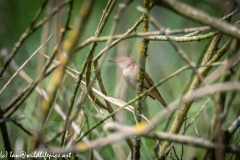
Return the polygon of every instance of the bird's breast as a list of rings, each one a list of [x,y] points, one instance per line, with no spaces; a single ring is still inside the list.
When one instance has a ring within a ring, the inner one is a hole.
[[[124,69],[123,71],[123,75],[125,80],[129,87],[133,89],[134,91],[135,89],[135,88],[137,80],[137,76],[138,74],[134,71],[136,70],[128,69]]]

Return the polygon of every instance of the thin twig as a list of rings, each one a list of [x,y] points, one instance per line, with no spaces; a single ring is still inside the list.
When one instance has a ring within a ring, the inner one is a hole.
[[[36,54],[36,52],[37,54],[39,50],[54,36],[52,35],[42,44],[41,44],[37,50],[23,63],[22,66],[19,67],[19,68],[8,81],[1,90],[0,93],[0,95],[3,91],[9,84],[13,79],[23,68]]]
[[[11,147],[11,143],[9,138],[9,134],[7,129],[6,122],[2,122],[4,123],[0,123],[1,134],[2,136],[4,146],[5,150],[7,153],[11,153],[13,151]],[[13,158],[10,154],[7,154],[7,156],[8,160],[14,160],[14,156]],[[0,109],[0,119],[4,118],[3,116],[3,112],[1,108]]]
[[[143,22],[143,17],[141,16],[137,22],[123,35],[127,35],[131,33],[136,30],[139,25]],[[100,58],[105,51],[106,50],[108,49],[106,47],[98,53],[94,58],[93,61],[95,61]],[[109,44],[109,49],[116,45],[117,44],[121,41],[124,40],[124,36],[123,38],[118,39],[112,42],[110,46]]]
[[[31,22],[31,24],[21,36],[18,41],[14,46],[14,47],[11,52],[8,59],[6,61],[3,67],[0,72],[0,76],[1,78],[3,74],[9,64],[25,40],[33,33],[45,23],[54,15],[63,7],[68,4],[71,0],[66,1],[60,6],[53,11],[49,16],[44,18],[44,19],[40,21],[36,24],[35,23],[37,22],[35,22],[38,18],[43,10],[43,9],[46,4],[47,0],[43,3],[43,5],[39,10],[36,15],[34,19],[35,20]],[[32,25],[35,24],[34,26]]]
[[[104,61],[111,43],[112,43],[113,38],[112,37],[115,32],[117,28],[117,24],[118,24],[120,18],[124,11],[127,6],[126,4],[122,3],[121,2],[118,6],[118,10],[116,15],[114,17],[114,21],[110,35],[108,40],[106,44],[106,49],[103,54],[103,55],[100,61],[97,60],[93,62],[95,77],[96,77],[101,90],[104,95],[107,95],[107,93],[103,83],[100,71],[100,69]],[[111,114],[114,111],[112,107],[111,106],[110,101],[109,103],[106,99],[105,102],[107,107],[107,111]],[[133,144],[131,139],[129,138],[127,138],[126,141],[132,153],[133,148]],[[119,123],[121,123],[120,122],[116,116],[115,114],[112,118],[113,118],[113,120]],[[91,84],[90,82],[90,86],[92,86],[94,82],[93,80]]]
[[[56,71],[53,74],[50,81],[49,86],[47,89],[47,93],[49,98],[48,100],[44,99],[42,103],[42,114],[41,129],[38,138],[38,142],[40,143],[44,141],[44,125],[46,121],[46,119],[52,107],[53,102],[57,94],[57,92],[60,86],[62,81],[62,77],[64,76],[65,68],[67,65],[69,60],[72,58],[74,50],[78,42],[79,38],[83,33],[86,25],[85,25],[89,15],[91,12],[92,5],[91,3],[95,1],[88,1],[86,0],[82,2],[82,4],[79,15],[78,16],[75,20],[74,27],[69,33],[68,37],[65,41],[63,46],[63,51],[60,57],[60,63],[62,67],[58,67]],[[71,98],[70,105],[70,109],[73,104],[73,102]],[[73,96],[77,95],[75,93]],[[68,124],[68,120],[66,120],[67,122]]]
[[[168,41],[169,39],[176,42],[186,42],[199,41],[203,40],[208,39],[219,33],[217,32],[208,32],[210,33],[194,36],[171,36],[159,35],[162,34],[162,31],[153,31],[151,32],[143,32],[128,34],[124,33],[126,34],[113,35],[112,38],[113,39],[117,39],[117,40],[121,39],[121,40],[125,39],[136,38],[140,38],[144,37],[148,39],[148,40],[157,41]],[[100,37],[91,37],[86,40],[77,46],[76,52],[83,48],[92,42],[103,42],[108,40],[109,38],[109,36],[104,36]],[[167,29],[166,31],[166,35],[168,33]]]
[[[63,120],[66,120],[66,117],[60,106],[56,103],[55,103],[54,107],[55,111],[61,116]],[[19,73],[19,74],[23,79],[29,83],[29,84],[33,82],[33,80],[28,76],[24,70],[21,70]],[[49,99],[45,91],[37,86],[35,89],[40,96],[44,97],[44,99]],[[58,133],[53,137],[49,138],[45,143],[46,144],[50,143],[51,141],[63,133],[63,128],[60,128]],[[12,122],[19,127],[25,132],[30,135],[32,135],[32,133],[30,132],[19,123],[15,121]],[[71,125],[77,134],[80,134],[81,132],[78,126],[74,121]],[[18,66],[15,62],[14,60],[12,61],[11,62],[11,66],[14,70],[18,70],[19,67]],[[47,58],[49,61],[50,57],[44,54],[41,54],[46,58]],[[87,137],[83,138],[83,141],[87,143],[88,141]],[[95,154],[99,155],[96,150],[93,150],[94,154],[97,155]],[[54,62],[56,65],[56,66],[60,63],[54,60]],[[7,55],[1,55],[5,60]],[[69,68],[73,73],[73,71],[77,72],[76,71],[70,68]]]
[[[55,147],[47,148],[42,148],[41,151],[45,151],[46,149],[50,152],[62,154],[65,153],[74,152],[83,152],[90,148],[94,148],[106,146],[108,144],[119,141],[119,140],[123,139],[128,136],[133,135],[135,134],[140,135],[140,134],[146,137],[157,139],[162,139],[190,145],[196,147],[204,148],[205,149],[209,149],[224,148],[227,152],[234,153],[238,153],[240,152],[240,148],[234,146],[224,145],[219,145],[208,140],[202,138],[198,138],[190,136],[174,134],[173,133],[159,132],[161,131],[157,132],[144,133],[138,132],[136,127],[132,127],[120,125],[112,122],[113,123],[110,123],[106,124],[105,129],[108,130],[114,130],[115,132],[116,133],[111,134],[104,138],[100,138],[96,140],[90,141],[88,144],[80,143],[73,147],[69,147],[68,149],[64,148]]]
[[[237,27],[221,20],[217,18],[213,17],[202,11],[196,8],[190,6],[179,1],[173,0],[164,1],[160,0],[152,0],[158,5],[163,6],[186,17],[195,21],[197,21],[210,26],[230,36],[240,39],[240,29]]]
[[[142,41],[140,45],[140,49],[139,68],[139,72],[137,76],[137,80],[135,88],[135,95],[136,97],[140,95],[143,92],[144,86],[145,69],[146,63],[147,53],[149,41],[146,37],[143,37]],[[154,5],[152,4],[150,0],[146,0],[145,2],[144,0],[144,11],[142,17],[143,17],[143,21],[142,32],[147,32],[149,27],[149,17],[148,15],[150,11]],[[135,160],[139,160],[140,158],[141,141],[141,137],[135,136],[133,152],[133,159]],[[134,109],[135,113],[136,121],[135,123],[137,124],[141,123],[141,116],[140,116],[142,113],[142,98],[139,98],[139,99],[135,101],[135,105]]]
[[[180,129],[181,128],[185,118],[193,102],[194,101],[186,103],[182,106],[182,108],[178,113],[178,114],[175,119],[173,123],[171,128],[170,129],[170,133],[178,133]],[[230,40],[226,42],[224,46],[220,49],[219,50],[212,58],[208,63],[209,64],[213,63],[211,62],[216,62],[226,53],[229,48],[231,42],[231,38]],[[190,87],[189,92],[190,92],[198,87],[200,83],[201,82],[197,76],[195,76]],[[166,149],[170,146],[171,142],[167,141],[166,141],[161,148],[160,152],[159,153],[159,157],[162,157],[165,152]],[[210,71],[212,67],[210,66],[208,67],[200,68],[198,73],[204,77],[205,77],[209,71]],[[211,83],[203,82],[201,83],[205,84],[209,84]],[[204,80],[205,82],[205,79]]]

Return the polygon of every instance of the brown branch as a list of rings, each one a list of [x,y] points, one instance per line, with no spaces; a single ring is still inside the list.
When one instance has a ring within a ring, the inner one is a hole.
[[[83,1],[81,6],[79,15],[77,17],[74,22],[74,26],[72,30],[69,33],[68,37],[64,42],[63,48],[63,52],[61,54],[59,62],[61,67],[58,67],[53,74],[50,81],[49,85],[47,89],[47,93],[49,98],[48,100],[44,99],[42,103],[42,114],[41,129],[38,138],[38,142],[36,143],[40,143],[44,142],[44,130],[45,132],[44,126],[46,122],[50,109],[52,108],[53,102],[57,94],[57,92],[61,84],[65,71],[65,67],[67,66],[68,62],[73,56],[74,50],[77,44],[79,39],[82,35],[84,31],[88,17],[91,12],[93,0],[89,1],[85,0],[86,1]],[[78,85],[74,90],[73,94],[70,101],[69,108],[72,108],[78,87]],[[66,118],[66,122],[68,125],[68,121]]]
[[[95,49],[95,45],[92,45],[93,48],[91,49],[90,50],[86,56],[84,61],[80,70],[80,73],[78,74],[78,78],[75,86],[72,98],[73,101],[75,98],[75,94],[76,94],[82,80],[83,76],[83,74],[87,68],[89,63],[90,60],[91,62],[91,57],[93,53],[92,54],[94,47]],[[108,8],[103,14],[101,19],[99,23],[99,27],[95,34],[97,35],[100,34],[104,26],[105,25],[108,18],[111,10],[114,5],[115,0],[112,2],[113,1],[109,1],[108,5],[106,7]],[[81,104],[80,102],[79,106],[78,104],[79,108],[81,106],[85,99],[84,97]],[[76,53],[76,51],[77,45],[74,52]],[[88,91],[86,87],[86,91],[88,94]],[[94,99],[96,98],[92,97],[90,98]],[[76,111],[76,113],[75,116],[77,113]],[[74,115],[73,117],[75,117]]]
[[[143,91],[144,85],[145,69],[147,53],[149,41],[146,37],[143,37],[142,41],[140,45],[140,49],[139,68],[139,72],[137,76],[137,80],[135,88],[135,93],[136,97],[140,95]],[[153,6],[153,4],[148,0],[144,0],[144,4],[146,12],[142,14],[143,18],[143,21],[142,32],[147,32],[149,27],[149,17],[148,15]],[[139,160],[140,158],[141,139],[140,137],[136,136],[134,141],[133,156],[133,160]],[[135,111],[136,122],[134,123],[139,124],[141,121],[141,116],[140,116],[142,113],[142,98],[139,98],[135,103],[134,111]]]
[[[237,27],[221,20],[218,18],[213,17],[198,9],[190,6],[178,1],[174,0],[163,1],[161,0],[151,0],[154,2],[158,5],[163,6],[175,12],[192,20],[208,25],[220,31],[221,32],[233,37],[240,39],[240,29]]]
[[[179,111],[174,121],[170,130],[170,133],[178,133],[180,129],[181,128],[185,118],[186,117],[189,110],[193,102],[194,101],[189,101],[189,102],[184,104]],[[213,57],[208,63],[209,64],[211,64],[213,62],[215,62],[221,58],[226,52],[229,48],[231,41],[230,39]],[[189,92],[190,92],[195,89],[199,86],[201,81],[199,80],[197,76],[196,75],[190,87]],[[165,152],[165,151],[169,146],[172,143],[168,141],[165,141],[159,153],[159,157],[161,158]],[[198,73],[204,77],[206,77],[207,73],[211,70],[212,67],[210,66],[208,67],[200,68]],[[204,78],[203,84],[210,84],[206,82]],[[207,90],[209,90],[208,88]]]
[[[117,44],[121,41],[124,40],[124,37],[121,38],[116,40],[111,43],[111,46],[110,44],[108,49],[108,47],[106,47],[102,50],[95,56],[93,60],[95,61],[101,57],[102,55],[106,50],[111,48]],[[125,36],[135,31],[139,25],[143,22],[143,16],[141,16],[137,22],[123,35]]]
[[[183,144],[185,144],[206,149],[211,149],[222,148],[227,152],[234,153],[238,153],[240,152],[240,148],[239,147],[224,145],[219,145],[208,140],[200,138],[196,138],[191,136],[180,135],[171,133],[161,132],[156,132],[144,133],[140,134],[140,132],[136,131],[141,128],[136,127],[132,127],[120,125],[112,122],[113,123],[107,123],[104,128],[107,130],[113,131],[116,133],[113,133],[103,138],[99,138],[96,140],[91,141],[87,144],[83,143],[80,143],[73,147],[65,148],[54,147],[48,148],[42,148],[38,150],[41,151],[46,151],[60,154],[72,152],[74,153],[78,152],[83,152],[91,148],[99,148],[118,141],[123,139],[131,135],[142,135],[146,137],[158,139],[162,139],[172,141]]]
[[[106,46],[108,49],[106,50],[105,51],[99,64],[98,60],[94,61],[93,64],[94,68],[94,72],[101,90],[103,94],[107,96],[107,93],[103,83],[102,78],[100,71],[100,69],[104,61],[107,54],[109,48],[112,41],[112,37],[115,32],[117,28],[117,24],[118,24],[120,18],[124,11],[127,6],[126,4],[122,3],[121,2],[118,6],[118,10],[116,16],[115,14],[114,18],[115,16],[114,21],[110,35],[108,40],[106,44]],[[131,151],[131,155],[132,155],[133,149],[133,143],[131,139],[130,138],[126,138],[126,141]],[[107,111],[111,114],[114,111],[110,103],[105,99],[104,98],[107,107]],[[117,115],[113,115],[112,119],[117,122],[120,123],[120,122],[116,116]]]
[[[40,14],[43,10],[43,9],[46,4],[44,4],[48,1],[46,0],[42,6],[37,13],[34,19],[30,25],[26,30],[21,36],[18,41],[14,46],[14,47],[11,52],[3,67],[0,72],[0,78],[1,78],[4,72],[11,61],[16,54],[19,49],[26,39],[39,28],[45,23],[55,14],[63,7],[68,4],[71,0],[69,0],[65,2],[60,6],[53,11],[49,16],[45,18],[42,21],[38,22],[34,27],[33,25],[40,15]]]
[[[46,74],[45,73],[47,69],[47,65],[48,67],[51,63],[51,60],[49,60],[45,65],[43,69],[42,73],[34,82],[30,84],[17,96],[11,101],[8,103],[4,110],[4,114],[5,113],[11,109],[15,106],[15,107],[12,111],[7,114],[7,118],[8,117],[16,111],[16,110],[25,100],[31,93],[36,86],[36,85],[42,81],[43,77],[49,75],[47,74],[51,73],[51,71]],[[47,43],[52,36],[50,36],[46,41],[46,42],[42,43],[44,44],[40,46],[35,52],[39,52],[37,51],[45,44]],[[51,56],[54,57],[54,55]]]
[[[11,147],[11,143],[9,137],[7,129],[6,123],[5,121],[1,123],[0,122],[0,126],[2,138],[5,149],[6,153],[7,151],[7,156],[8,160],[14,160],[14,157],[13,157],[9,154],[13,151]],[[3,117],[3,112],[1,108],[0,109],[0,119],[4,118]]]

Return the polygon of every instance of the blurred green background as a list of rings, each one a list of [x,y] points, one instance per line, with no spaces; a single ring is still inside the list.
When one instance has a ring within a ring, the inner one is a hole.
[[[31,22],[38,9],[44,1],[40,0],[35,1],[31,0],[1,0],[0,3],[0,48],[5,48],[10,52],[14,46]],[[106,58],[101,68],[101,72],[108,96],[121,99],[126,102],[134,97],[134,92],[128,88],[121,74],[121,69],[114,64],[107,61],[122,56],[128,56],[138,60],[139,56],[139,45],[142,38],[132,38],[123,40],[117,45],[108,51]],[[150,41],[148,49],[148,54],[146,66],[146,70],[155,82],[159,81],[180,68],[187,65],[178,55],[168,42],[154,41]],[[150,13],[164,28],[172,29],[179,29],[202,26],[201,24],[189,20],[156,5]],[[192,76],[192,71],[189,69],[174,77],[166,82],[158,88],[164,98],[169,103],[177,99],[181,94],[186,83]],[[36,132],[38,125],[38,112],[37,93],[35,91],[22,105],[15,115],[25,115],[24,119],[20,121],[29,131]],[[14,58],[14,60],[19,66],[24,63],[29,56],[38,48],[43,41],[44,37],[44,27],[41,27],[30,36],[22,45]],[[209,136],[209,130],[213,113],[213,104],[211,101],[197,120],[188,129],[185,134],[204,138]],[[122,34],[132,27],[142,14],[135,8],[138,6],[143,6],[143,1],[136,0],[132,2],[121,16],[117,29],[116,34]],[[59,24],[64,25],[66,19],[67,7],[64,7],[59,15],[54,16],[47,22],[48,36],[53,35],[53,37],[45,47],[43,52],[50,55],[58,39]],[[81,42],[94,35],[97,26],[108,0],[95,1],[91,15],[87,23],[87,28],[80,40]],[[10,84],[0,96],[0,104],[3,109],[11,99],[17,95],[28,84],[18,75]],[[213,16],[219,17],[223,16],[223,6],[215,1],[207,0],[199,0],[197,1],[185,0],[183,2],[198,8]],[[202,41],[182,43],[179,44],[193,61],[197,63],[204,53],[209,40],[202,40]],[[70,77],[66,76],[56,101],[57,101],[64,111],[69,102],[75,83]],[[11,122],[8,122],[7,125],[13,149],[17,141],[23,140],[24,144],[24,149],[28,150],[32,140],[29,136]],[[143,106],[143,113],[149,120],[164,108],[157,102],[148,97]],[[49,119],[47,126],[47,137],[52,135],[65,123],[57,113],[53,111]],[[24,67],[24,71],[34,80],[39,73],[39,60],[42,55],[37,55]],[[106,110],[102,116],[94,110],[92,102],[88,101],[84,104],[86,112],[90,115],[89,120],[91,126],[107,115]],[[74,57],[70,66],[79,71],[89,49],[89,45],[78,52]],[[118,149],[115,145],[110,145],[105,147],[98,149],[104,159],[111,157],[115,159],[122,159],[118,155]],[[155,141],[143,138],[147,144],[147,148],[142,146],[142,159],[149,159],[149,155],[154,158],[154,153]],[[191,147],[185,147],[184,155],[186,159],[190,159],[194,157],[201,157],[205,150]],[[118,4],[125,1],[119,1],[115,7],[101,35],[105,36],[109,35],[114,21],[114,16],[117,12],[117,8]],[[118,114],[119,119],[125,124],[130,125],[134,124],[133,114],[127,111],[123,111]],[[206,100],[204,97],[201,101],[196,101],[189,111],[188,118],[193,117]],[[57,0],[51,0],[46,9],[40,17],[41,20],[49,13],[61,2]],[[74,6],[70,26],[78,14],[81,3],[81,0],[74,0]],[[0,83],[1,88],[15,72],[10,66],[4,75],[4,79]],[[103,136],[107,134],[101,127],[97,127],[98,134],[91,134],[93,140],[99,136]],[[106,42],[99,42],[95,51],[95,56],[106,46]],[[230,122],[236,118],[238,114],[231,111],[226,122]],[[156,130],[163,130],[166,124],[167,118],[159,126]],[[40,86],[46,88],[48,84],[49,78],[46,78]],[[129,151],[124,141],[117,143],[125,146],[124,151],[126,155]],[[157,30],[151,23],[148,31],[155,31]],[[0,152],[4,150],[2,139],[0,139]],[[180,155],[181,145],[176,145],[176,150]],[[224,37],[220,44],[224,44],[228,39],[228,37]],[[90,153],[87,152],[82,155],[82,159],[86,158]],[[59,138],[51,145],[57,145],[61,139]],[[238,99],[235,103],[235,107],[240,104]],[[135,32],[141,32],[141,25]],[[99,88],[96,82],[93,87]],[[233,19],[239,19],[238,15]],[[79,127],[83,127],[83,122]],[[87,130],[86,126],[83,131]],[[91,77],[94,78],[94,73]]]

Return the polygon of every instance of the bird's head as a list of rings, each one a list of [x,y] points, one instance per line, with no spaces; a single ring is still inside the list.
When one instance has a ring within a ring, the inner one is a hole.
[[[113,60],[109,60],[109,62],[113,62],[118,64],[122,69],[128,68],[129,66],[133,66],[137,63],[136,62],[134,59],[127,57],[120,57],[122,58],[118,58]]]

